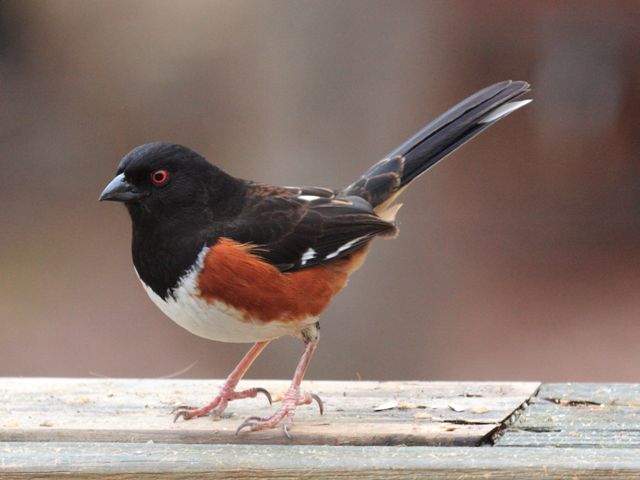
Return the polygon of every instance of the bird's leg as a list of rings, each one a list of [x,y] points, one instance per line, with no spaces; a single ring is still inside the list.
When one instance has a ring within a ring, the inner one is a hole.
[[[221,416],[227,406],[229,401],[237,399],[256,397],[258,393],[264,394],[267,398],[270,404],[272,403],[271,395],[268,391],[262,388],[253,388],[241,391],[236,391],[235,388],[244,375],[258,356],[271,341],[263,341],[255,343],[227,378],[220,390],[218,394],[211,403],[200,408],[196,408],[184,405],[174,408],[173,413],[175,413],[174,421],[180,418],[187,420],[197,417],[208,415],[213,411],[213,416]]]
[[[267,418],[253,417],[247,418],[238,428],[236,433],[239,433],[242,429],[247,428],[251,431],[256,431],[275,428],[278,424],[284,420],[283,429],[286,436],[291,439],[289,432],[297,406],[306,404],[310,404],[315,400],[318,404],[321,416],[323,412],[323,404],[319,396],[310,392],[300,392],[300,385],[310,361],[319,341],[319,331],[316,324],[310,338],[308,332],[303,332],[303,338],[305,341],[305,349],[295,371],[291,385],[289,389],[282,400],[282,405],[273,415]]]

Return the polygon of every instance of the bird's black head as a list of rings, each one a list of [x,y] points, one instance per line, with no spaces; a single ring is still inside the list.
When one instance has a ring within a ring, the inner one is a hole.
[[[109,183],[100,196],[100,201],[119,201],[125,204],[134,220],[138,219],[145,220],[151,217],[168,217],[183,216],[188,211],[199,210],[202,215],[206,216],[205,210],[223,202],[225,198],[234,197],[242,182],[228,175],[209,163],[205,158],[189,148],[171,143],[158,142],[137,146],[120,161],[116,177]]]
[[[117,174],[100,195],[100,200],[123,202],[129,211],[133,225],[132,251],[135,268],[143,282],[163,298],[170,294],[179,279],[194,263],[203,246],[214,242],[221,227],[243,208],[247,182],[230,176],[208,162],[200,155],[186,147],[169,143],[153,143],[136,147],[120,161]]]

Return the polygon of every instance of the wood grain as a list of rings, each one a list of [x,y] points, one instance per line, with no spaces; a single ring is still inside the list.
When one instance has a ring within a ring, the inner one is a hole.
[[[282,479],[304,478],[321,479],[350,478],[375,479],[379,478],[472,479],[591,479],[640,478],[640,458],[636,449],[621,449],[505,448],[451,447],[390,447],[246,445],[178,445],[107,443],[0,443],[0,479],[40,478],[135,479],[229,479],[233,478]]]
[[[277,406],[270,407],[264,398],[235,401],[230,404],[231,417],[215,421],[208,417],[173,423],[171,409],[180,404],[201,405],[210,401],[222,382],[199,380],[31,379],[6,379],[0,379],[0,442],[38,442],[62,441],[75,442],[130,442],[234,444],[290,444],[280,430],[235,434],[236,428],[243,419],[251,415],[268,416]],[[478,445],[538,389],[539,384],[530,382],[513,383],[403,382],[310,382],[303,386],[318,393],[325,402],[325,416],[320,416],[315,406],[303,406],[298,411],[292,433],[296,445]],[[279,381],[242,382],[241,387],[262,386],[271,391],[275,398],[286,391],[289,382]]]
[[[73,379],[0,379],[0,478],[180,479],[221,478],[427,478],[431,479],[476,478],[561,479],[640,478],[640,385],[629,385],[505,383],[402,382],[307,382],[306,387],[324,396],[327,414],[321,418],[314,406],[300,409],[291,442],[279,431],[234,435],[236,426],[248,415],[267,415],[275,409],[262,398],[232,402],[232,417],[214,421],[210,417],[174,424],[169,411],[178,403],[205,403],[218,388],[221,381]],[[247,382],[241,387],[262,386],[276,395],[283,394],[289,383],[281,381]],[[501,433],[491,447],[485,440],[499,429]]]
[[[507,428],[496,442],[496,446],[553,446],[585,448],[598,447],[603,448],[640,447],[640,384],[548,384],[542,386],[538,394],[514,423]]]

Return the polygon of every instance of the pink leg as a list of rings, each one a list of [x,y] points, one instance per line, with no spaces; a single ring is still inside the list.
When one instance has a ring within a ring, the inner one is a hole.
[[[181,417],[187,420],[197,417],[208,415],[212,411],[215,416],[220,416],[224,411],[231,400],[256,397],[258,393],[264,394],[271,405],[272,401],[271,396],[268,391],[262,388],[254,388],[238,392],[234,389],[255,360],[264,349],[271,341],[256,342],[227,378],[218,395],[214,398],[212,402],[205,406],[200,408],[196,408],[183,405],[179,406],[174,409],[175,416],[174,421]]]
[[[282,406],[269,418],[251,417],[247,418],[238,428],[236,433],[239,433],[243,428],[248,428],[252,431],[256,431],[275,428],[281,421],[285,421],[283,428],[285,434],[290,440],[291,437],[288,431],[292,424],[295,411],[298,405],[311,404],[314,400],[318,403],[321,415],[323,412],[323,404],[320,398],[315,394],[308,392],[300,392],[300,385],[313,354],[317,346],[318,338],[306,343],[304,351],[295,371],[291,386],[282,401]]]

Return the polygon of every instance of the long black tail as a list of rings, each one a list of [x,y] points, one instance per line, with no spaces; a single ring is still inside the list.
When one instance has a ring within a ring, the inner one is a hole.
[[[482,131],[517,109],[527,104],[531,100],[510,101],[529,90],[529,84],[522,81],[504,81],[481,90],[464,100],[430,123],[412,137],[370,168],[356,181],[343,190],[343,195],[355,195],[367,199],[379,214],[386,209],[400,193],[405,186],[447,155]]]

